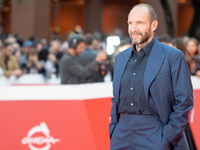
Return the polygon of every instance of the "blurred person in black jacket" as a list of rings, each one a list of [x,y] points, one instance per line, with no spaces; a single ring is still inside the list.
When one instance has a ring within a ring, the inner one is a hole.
[[[47,60],[45,65],[47,76],[49,76],[51,74],[55,73],[58,77],[59,69],[59,64],[63,54],[60,52],[60,48],[62,44],[63,41],[62,38],[58,37],[56,37],[52,39],[50,43],[50,46],[48,50],[49,54],[48,53]]]
[[[35,74],[40,73],[44,75],[45,74],[45,70],[42,65],[42,64],[39,60],[37,51],[33,48],[29,51],[29,52],[27,56],[28,60],[26,65],[28,73],[29,74]]]
[[[48,54],[49,54],[48,50],[42,42],[41,40],[37,41],[35,44],[35,48],[38,54],[39,60],[46,62],[47,60]]]

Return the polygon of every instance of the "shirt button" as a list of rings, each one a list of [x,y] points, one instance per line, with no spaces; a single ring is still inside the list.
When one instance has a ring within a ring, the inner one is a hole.
[[[135,73],[132,74],[135,75]]]
[[[130,89],[133,90],[133,88]]]
[[[130,104],[133,105],[133,103]]]
[[[135,61],[137,61],[136,59]]]

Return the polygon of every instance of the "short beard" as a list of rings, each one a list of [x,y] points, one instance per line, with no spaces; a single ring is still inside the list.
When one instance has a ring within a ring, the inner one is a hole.
[[[137,42],[135,41],[131,38],[132,39],[132,43],[138,46],[139,48],[140,46],[138,45],[143,45],[147,42],[151,35],[151,31],[150,33],[151,29],[150,27],[147,32],[146,32],[144,36],[143,36],[141,32],[132,32],[131,31],[130,38],[132,34],[140,34],[141,35],[141,39]]]

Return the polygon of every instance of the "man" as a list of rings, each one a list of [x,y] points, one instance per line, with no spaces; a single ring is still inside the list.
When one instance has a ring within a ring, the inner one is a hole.
[[[109,132],[111,140],[111,150],[168,150],[172,149],[179,150],[189,150],[184,131],[188,118],[188,111],[192,109],[193,105],[193,91],[189,71],[183,53],[176,49],[160,42],[155,38],[153,33],[156,29],[158,24],[157,20],[157,16],[153,8],[147,4],[139,4],[134,6],[128,17],[128,31],[133,43],[132,47],[118,54],[115,60],[115,67],[113,85],[113,91],[114,97],[112,98],[111,121],[109,128]]]
[[[97,51],[93,49],[93,45],[94,37],[92,34],[88,33],[84,35],[85,39],[85,47],[84,51],[80,56],[76,58],[80,64],[81,63],[84,67],[85,66],[93,60],[94,60],[98,53]]]
[[[95,69],[98,65],[100,63],[107,58],[106,53],[103,51],[97,54],[96,58],[86,66],[84,67],[80,64],[77,62],[76,57],[80,56],[83,52],[85,47],[85,40],[83,36],[79,35],[73,35],[69,40],[69,49],[67,53],[62,57],[60,66],[61,76],[61,84],[77,84],[81,83],[81,78],[83,77],[87,77],[91,76]]]
[[[11,77],[9,76],[13,75],[17,77],[20,77],[18,76],[22,75],[22,71],[19,68],[19,67],[18,63],[13,55],[13,48],[12,43],[5,43],[3,48],[1,52],[0,53],[0,66],[3,70],[4,74],[6,77]]]
[[[98,53],[97,51],[93,49],[93,44],[94,38],[92,34],[88,33],[86,34],[85,35],[85,48],[83,53],[78,57],[76,59],[82,66],[86,66],[95,59]],[[91,76],[87,78],[83,78],[82,81],[83,83],[87,83],[98,82],[99,80],[99,78],[98,78],[100,75],[98,71],[99,70],[99,66],[97,66],[96,70],[94,72]]]

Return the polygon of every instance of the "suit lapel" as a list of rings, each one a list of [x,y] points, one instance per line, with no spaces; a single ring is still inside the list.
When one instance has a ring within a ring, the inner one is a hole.
[[[112,83],[115,83],[114,87],[116,91],[117,95],[117,98],[119,98],[119,94],[120,86],[121,79],[126,66],[131,55],[132,49],[132,47],[122,52],[117,59],[117,64],[114,66],[116,66],[114,78],[115,81]]]
[[[146,66],[145,72],[144,75],[144,80],[143,80],[145,96],[147,101],[148,101],[148,97],[149,95],[148,96],[149,87],[152,82],[158,73],[162,64],[166,53],[165,52],[161,45],[157,40],[156,38],[155,41],[150,53]]]

